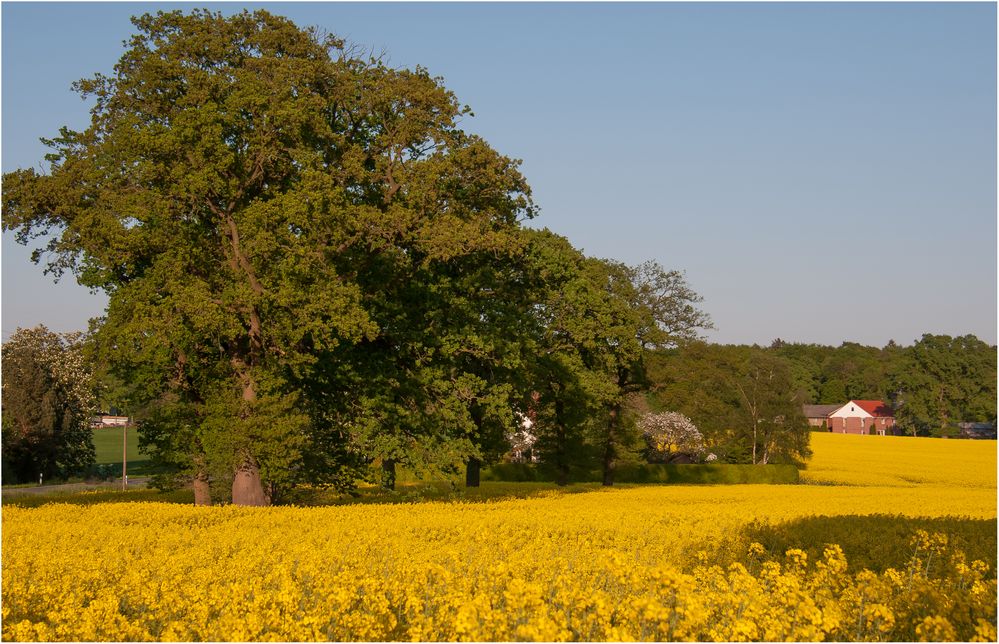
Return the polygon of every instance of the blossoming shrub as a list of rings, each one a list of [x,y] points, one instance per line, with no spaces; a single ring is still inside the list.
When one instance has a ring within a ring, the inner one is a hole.
[[[639,419],[637,425],[648,443],[650,454],[657,462],[669,462],[675,454],[685,454],[699,461],[704,457],[706,451],[703,437],[691,419],[677,412],[668,411],[656,413],[647,413]]]

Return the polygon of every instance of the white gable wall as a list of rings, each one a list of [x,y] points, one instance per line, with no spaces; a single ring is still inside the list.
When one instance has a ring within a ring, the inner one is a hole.
[[[872,418],[873,416],[864,410],[852,400],[850,402],[833,412],[828,416],[831,418]]]

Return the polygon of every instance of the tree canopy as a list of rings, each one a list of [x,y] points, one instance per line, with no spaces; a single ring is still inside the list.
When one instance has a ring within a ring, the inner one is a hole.
[[[953,436],[959,433],[958,424],[964,422],[990,422],[994,424],[996,420],[996,378],[997,368],[995,348],[972,336],[952,337],[944,335],[925,334],[919,341],[905,351],[892,370],[888,387],[890,396],[897,408],[896,414],[899,425],[908,433],[941,436]]]

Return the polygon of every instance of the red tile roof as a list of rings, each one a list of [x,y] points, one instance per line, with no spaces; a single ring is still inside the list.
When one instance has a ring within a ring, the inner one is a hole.
[[[851,401],[868,413],[875,417],[886,417],[891,418],[893,417],[893,413],[890,408],[886,406],[884,402],[879,400],[854,400]]]

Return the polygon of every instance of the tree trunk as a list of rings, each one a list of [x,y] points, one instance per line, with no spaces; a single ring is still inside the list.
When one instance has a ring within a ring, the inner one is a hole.
[[[558,486],[567,486],[569,477],[569,467],[567,455],[566,440],[566,432],[562,425],[557,428],[556,466],[557,470],[556,482]]]
[[[260,475],[259,467],[253,457],[247,457],[241,466],[236,470],[232,485],[232,501],[234,505],[249,506],[265,506],[270,505],[270,501],[264,491]]]
[[[195,470],[192,483],[194,492],[194,501],[196,506],[200,505],[209,506],[212,504],[208,473],[205,464],[205,458],[200,441],[195,441],[195,452],[193,459]]]
[[[212,505],[208,475],[204,471],[199,471],[194,477],[193,481],[194,497],[194,502],[196,506],[208,506]]]
[[[614,483],[614,450],[612,442],[608,440],[605,450],[603,462],[603,486],[612,486]]]
[[[562,400],[556,398],[555,406],[556,446],[556,452],[555,456],[556,464],[556,483],[560,486],[564,486],[568,484],[568,478],[567,433],[565,425],[563,421],[564,409],[564,404]]]
[[[233,505],[252,506],[265,506],[270,505],[270,499],[265,492],[260,474],[259,465],[254,457],[247,452],[237,453],[237,465],[232,484],[232,501]],[[249,408],[257,401],[256,386],[247,363],[240,358],[234,356],[231,360],[242,388],[242,398]],[[251,412],[247,410],[242,413],[244,418]]]
[[[383,490],[395,491],[396,473],[396,462],[394,459],[384,458],[381,463],[382,473],[381,486]]]
[[[466,464],[466,487],[480,487],[480,479],[481,461],[478,459],[473,457],[468,460]]]
[[[465,484],[466,488],[480,487],[480,478],[481,462],[478,458],[470,457],[466,462],[466,471]],[[469,411],[476,428],[476,435],[481,443],[485,436],[483,428],[484,420],[484,411],[480,404],[476,403],[471,406]]]
[[[617,431],[617,424],[620,411],[620,404],[615,404],[611,410],[609,419],[603,459],[603,486],[612,486],[614,482],[614,467],[616,455],[616,448],[615,443]]]

